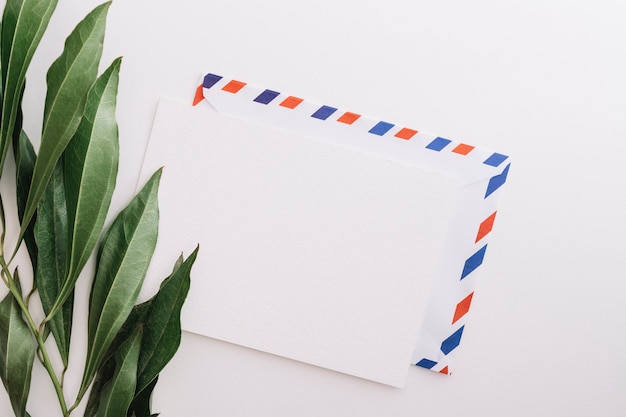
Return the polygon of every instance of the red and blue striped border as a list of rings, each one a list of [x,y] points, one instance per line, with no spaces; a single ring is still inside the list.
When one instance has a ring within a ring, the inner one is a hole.
[[[465,327],[463,320],[469,312],[474,293],[473,288],[461,296],[453,311],[448,325],[453,328],[447,337],[440,341],[439,350],[445,357],[454,351],[460,344]],[[497,211],[494,211],[478,225],[474,243],[475,250],[464,262],[460,269],[458,283],[471,276],[482,265],[487,249],[486,238],[492,230]],[[403,140],[409,141],[420,131],[409,127],[399,127],[392,123],[385,121],[375,121],[368,129],[367,133],[381,137],[390,136],[393,131],[392,137]],[[348,111],[340,111],[335,107],[327,105],[320,105],[309,117],[323,121],[331,121],[351,125],[361,118],[361,114]],[[286,95],[274,90],[264,89],[252,101],[264,106],[275,102],[282,108],[294,110],[306,100],[296,96]],[[437,137],[424,145],[425,149],[435,152],[449,152],[462,156],[469,155],[475,150],[474,146],[464,143],[459,143],[443,137]],[[194,107],[204,99],[204,90],[214,88],[224,77],[210,73],[204,76],[203,81],[197,88],[193,102]],[[509,163],[500,173],[493,176],[488,182],[483,199],[488,200],[506,181],[510,165]],[[415,365],[445,374],[450,374],[450,368],[447,363],[424,357],[416,362]],[[221,86],[222,91],[233,94],[239,94],[248,84],[239,80],[231,79]],[[493,152],[490,156],[483,160],[481,164],[498,168],[510,158],[502,153]]]
[[[341,111],[337,108],[329,105],[321,105],[309,116],[322,121],[331,120],[350,125],[360,118],[361,114],[348,111]],[[396,124],[385,121],[377,121],[366,131],[371,134],[383,137],[389,135],[394,128],[393,137],[403,140],[410,140],[420,131],[409,127],[403,127],[396,129]],[[274,90],[265,89],[252,100],[262,105],[267,105],[279,99],[279,106],[289,109],[296,109],[305,99],[290,95],[286,95]],[[441,137],[437,137],[425,145],[426,149],[436,152],[448,151],[463,156],[469,155],[476,147],[465,143],[456,143],[452,140]],[[204,99],[204,89],[210,89],[223,80],[222,76],[210,73],[204,76],[203,81],[197,88],[193,102],[195,106]],[[232,79],[222,86],[220,90],[233,94],[237,94],[249,84],[238,80]],[[482,164],[498,168],[509,156],[499,153],[492,153]],[[486,197],[505,182],[506,174],[501,180],[496,180],[486,194]]]
[[[474,243],[479,246],[478,250],[466,259],[461,270],[459,282],[471,276],[482,264],[486,253],[487,245],[484,241],[492,230],[497,211],[495,211],[482,221],[478,227]],[[474,290],[470,289],[458,302],[455,307],[449,325],[454,328],[457,323],[464,318],[469,311],[474,294]],[[451,332],[445,339],[441,341],[439,349],[442,354],[446,356],[457,348],[460,344],[464,329],[465,329],[465,323],[454,329]],[[439,365],[438,361],[424,357],[415,363],[415,365],[432,370]],[[450,374],[450,367],[446,364],[440,366],[438,372],[445,374]]]

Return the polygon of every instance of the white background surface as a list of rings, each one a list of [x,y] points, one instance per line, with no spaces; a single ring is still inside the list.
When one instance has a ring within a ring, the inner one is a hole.
[[[623,416],[626,412],[626,336],[624,251],[626,247],[626,177],[623,161],[626,150],[626,5],[620,1],[400,1],[224,1],[186,0],[172,1],[118,0],[111,6],[103,66],[116,56],[124,55],[118,107],[122,158],[115,208],[119,208],[131,197],[158,96],[190,100],[202,72],[214,72],[406,125],[512,155],[514,161],[462,345],[455,374],[450,377],[412,368],[405,389],[399,390],[185,333],[179,353],[161,377],[153,407],[164,416],[454,416]],[[25,103],[28,111],[42,112],[45,70],[61,50],[63,38],[96,1],[61,0],[49,32],[33,62]],[[36,370],[30,409],[32,416],[54,416],[58,407],[40,368]],[[74,372],[79,373],[84,356],[84,341],[73,344]],[[29,117],[25,127],[33,137],[40,128],[40,119]],[[0,396],[0,416],[10,414],[4,392]],[[69,378],[66,387],[72,397],[78,377]],[[85,321],[76,320],[75,334],[84,332]],[[78,306],[85,309],[85,283]]]

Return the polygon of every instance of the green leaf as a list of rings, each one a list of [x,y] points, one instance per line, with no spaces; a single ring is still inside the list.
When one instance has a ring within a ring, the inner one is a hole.
[[[42,137],[38,156],[36,161],[20,234],[20,238],[24,236],[25,229],[33,216],[59,158],[78,127],[85,105],[87,93],[96,78],[98,66],[102,52],[106,15],[111,2],[107,2],[97,7],[80,22],[66,40],[64,51],[51,66],[47,74],[48,90],[45,103]]]
[[[181,335],[180,312],[187,295],[190,285],[190,273],[197,256],[198,248],[163,282],[159,291],[152,300],[147,316],[139,362],[137,388],[138,394],[152,382],[174,355],[180,345]]]
[[[32,178],[32,174],[36,158],[36,154],[30,140],[22,129],[14,142],[13,148],[16,165],[16,196],[18,211],[18,216],[22,221],[25,207],[30,183]],[[34,236],[34,223],[33,221],[25,228],[24,239],[32,264],[34,271],[37,267],[37,248]]]
[[[99,369],[94,379],[90,392],[84,414],[84,417],[94,417],[97,413],[104,388],[108,385],[113,377],[115,370],[115,360],[113,356],[105,360]],[[119,345],[117,351],[119,350]]]
[[[115,186],[119,158],[118,127],[115,117],[116,99],[121,61],[118,57],[98,79],[89,93],[83,117],[77,131],[64,152],[63,161],[70,244],[70,250],[67,277],[48,316],[52,317],[74,289],[78,277],[94,248],[102,230]]]
[[[126,339],[138,329],[143,329],[143,334],[140,361],[142,356],[145,363],[144,379],[151,379],[146,387],[137,386],[135,396],[128,411],[128,416],[149,417],[153,415],[150,410],[150,400],[158,378],[158,374],[169,360],[179,345],[180,335],[180,326],[179,322],[180,310],[189,286],[189,268],[194,261],[196,252],[185,261],[182,256],[178,259],[170,276],[164,280],[158,293],[149,300],[141,304],[134,306],[129,316],[111,344],[105,357],[105,361],[98,371],[91,390],[85,417],[94,417],[102,388],[112,373],[111,367],[112,357]],[[168,340],[153,347],[154,341],[159,339],[160,335]],[[162,309],[161,314],[151,317],[158,309]],[[165,331],[158,327],[167,327]],[[138,379],[142,374],[138,370]],[[184,270],[178,272],[182,265]]]
[[[151,417],[159,414],[152,414],[151,409],[151,404],[152,394],[158,380],[158,376],[153,379],[151,383],[146,387],[138,394],[134,398],[128,410],[127,415],[129,417]]]
[[[98,406],[97,417],[124,417],[134,396],[136,381],[137,363],[140,351],[142,332],[140,327],[121,345],[119,350],[115,356],[115,370],[111,379],[106,385],[102,391],[101,397]]]
[[[150,310],[150,306],[153,300],[151,299],[133,307],[128,317],[116,335],[115,338],[111,344],[105,357],[106,360],[113,356],[123,342],[134,332],[139,328],[144,328],[145,326],[146,318]]]
[[[58,163],[56,168],[40,203],[34,229],[34,233],[38,248],[37,268],[35,273],[35,277],[44,313],[49,314],[60,292],[66,276],[66,272],[68,237],[68,221],[62,164]],[[62,308],[60,314],[56,314],[48,324],[57,344],[64,366],[67,368],[69,353],[73,307],[73,296],[67,299]]]
[[[85,412],[84,417],[92,417],[96,414],[99,404],[102,392],[108,381],[112,378],[115,367],[114,355],[119,350],[121,345],[138,329],[144,327],[145,318],[149,310],[151,299],[141,304],[134,306],[129,316],[111,344],[95,377],[91,389]]]
[[[89,306],[88,335],[88,347],[87,358],[79,395],[79,399],[85,393],[109,346],[129,315],[138,295],[156,245],[158,222],[158,186],[161,174],[159,169],[124,210],[118,215],[105,235],[99,251],[95,277],[93,282]]]
[[[12,292],[9,293],[0,304],[0,375],[11,402],[15,416],[20,417],[27,415],[25,409],[30,387],[32,368],[36,349],[31,333],[22,317],[21,310]],[[17,287],[13,289],[20,292],[17,271],[15,277]]]
[[[21,99],[21,92],[24,85],[25,75],[32,58],[47,27],[51,16],[57,4],[57,0],[7,0],[4,10],[2,21],[0,47],[0,65],[3,91],[0,136],[0,173],[2,171],[9,143],[14,131],[14,125]]]
[[[28,136],[22,129],[23,116],[21,108],[21,103],[22,97],[20,96],[18,109],[15,121],[13,137],[13,151],[16,168],[16,198],[19,220],[22,221],[25,207],[28,195],[29,186],[32,179],[32,175],[36,158],[36,154]],[[34,223],[32,220],[25,230],[24,239],[34,271],[36,269],[37,248],[35,242],[33,229]],[[22,96],[25,88],[22,88]]]

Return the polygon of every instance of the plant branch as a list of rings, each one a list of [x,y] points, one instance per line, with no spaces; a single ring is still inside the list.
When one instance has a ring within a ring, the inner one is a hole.
[[[23,314],[27,324],[37,343],[41,355],[42,363],[49,375],[59,401],[63,416],[69,416],[67,407],[61,383],[59,381],[53,367],[45,346],[45,343],[22,297],[21,292],[16,285],[5,261],[3,257],[0,257],[0,264],[2,268],[2,274],[8,282],[8,286],[19,306]]]
[[[37,288],[34,282],[31,290],[27,295],[25,299],[25,303],[27,307],[30,305],[30,298],[34,295],[37,290]]]

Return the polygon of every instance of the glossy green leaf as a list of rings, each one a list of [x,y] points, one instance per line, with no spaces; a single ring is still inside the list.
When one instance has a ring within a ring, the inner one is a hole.
[[[79,275],[95,246],[102,230],[115,186],[119,157],[118,128],[115,116],[117,92],[121,59],[116,59],[111,65],[97,80],[89,93],[83,117],[77,131],[65,150],[63,160],[70,249],[67,277],[48,316],[53,316],[73,290]]]
[[[137,365],[141,346],[142,330],[140,327],[122,344],[115,356],[115,370],[111,379],[103,389],[97,410],[96,417],[124,417],[134,396],[136,383]]]
[[[26,323],[24,322],[19,305],[11,291],[0,304],[0,376],[10,399],[13,410],[16,417],[22,417],[27,415],[25,409],[29,393],[32,369],[36,349],[34,341]],[[19,282],[16,272],[15,277],[17,285]],[[19,292],[19,285],[14,290]]]
[[[16,163],[16,196],[18,211],[18,216],[22,221],[25,207],[30,183],[32,178],[32,174],[36,158],[36,154],[30,140],[24,131],[20,129],[20,132],[14,140],[13,150]],[[34,270],[37,266],[37,247],[35,243],[34,232],[34,223],[32,219],[30,224],[25,227],[24,239],[32,264]]]
[[[106,360],[113,356],[123,342],[134,332],[139,328],[144,328],[145,326],[147,316],[150,310],[150,306],[153,300],[151,299],[133,307],[131,312],[112,342],[105,357]]]
[[[98,370],[93,382],[83,416],[86,417],[94,417],[97,413],[104,388],[108,385],[113,377],[115,370],[115,358],[112,356],[105,360]],[[119,350],[119,344],[118,347],[114,353]]]
[[[79,399],[84,394],[105,355],[109,346],[129,315],[137,298],[156,245],[158,222],[158,185],[162,171],[158,170],[124,210],[116,218],[105,235],[98,256],[95,277],[92,286],[89,309],[88,332],[88,347],[87,358],[79,395]]]
[[[148,312],[151,301],[151,299],[141,304],[134,306],[130,314],[108,349],[102,364],[99,368],[93,382],[84,415],[84,417],[93,417],[97,412],[103,389],[112,377],[115,367],[115,353],[119,350],[121,345],[138,329],[144,327],[145,319]]]
[[[13,151],[16,168],[16,198],[19,220],[22,221],[25,207],[28,195],[29,186],[32,179],[32,175],[36,158],[36,154],[30,140],[27,135],[22,129],[23,116],[21,108],[21,104],[24,88],[22,88],[17,114],[15,119],[15,123],[13,137]],[[34,271],[36,268],[37,248],[35,242],[33,229],[34,221],[31,221],[25,230],[24,239]]]
[[[127,416],[130,417],[151,417],[159,414],[152,414],[151,409],[151,404],[152,394],[156,385],[158,380],[158,376],[156,376],[148,386],[143,389],[140,393],[136,395],[131,404],[128,411]]]
[[[0,173],[3,166],[10,141],[14,131],[14,125],[21,99],[21,92],[23,88],[26,72],[39,43],[48,25],[51,16],[57,4],[57,0],[7,0],[4,9],[0,34],[0,66],[2,82],[2,104],[0,136]]]
[[[146,320],[138,371],[137,392],[140,393],[161,371],[174,355],[180,345],[181,333],[180,313],[190,287],[190,273],[197,256],[198,248],[196,248],[192,254],[163,282],[159,291],[152,300]]]
[[[111,344],[105,357],[105,362],[100,368],[92,386],[86,410],[85,417],[94,417],[102,388],[112,373],[111,359],[123,341],[127,339],[136,329],[143,329],[143,334],[140,361],[143,356],[144,368],[143,373],[138,370],[138,378],[150,380],[146,386],[138,386],[135,395],[128,412],[128,416],[145,417],[151,417],[150,404],[152,393],[158,379],[158,374],[170,359],[178,347],[180,339],[180,309],[184,300],[189,287],[189,269],[196,256],[196,251],[185,261],[182,256],[177,260],[172,273],[162,284],[158,293],[149,300],[141,304],[134,306],[129,316]],[[168,339],[161,343],[156,341],[164,338]],[[162,310],[155,314],[158,309]]]
[[[68,220],[65,195],[65,184],[63,174],[62,164],[58,163],[56,168],[40,203],[34,229],[34,233],[38,248],[37,268],[35,274],[36,283],[44,312],[48,315],[58,297],[66,277],[67,250],[68,244]],[[73,295],[67,299],[59,313],[55,315],[48,324],[57,344],[64,366],[67,367],[68,362],[73,310]]]
[[[47,184],[62,153],[78,127],[85,105],[87,94],[97,75],[98,66],[102,52],[106,16],[111,2],[98,6],[81,21],[67,38],[63,52],[51,66],[47,74],[48,90],[45,103],[43,129],[39,152],[35,165],[27,203],[25,209],[20,238],[24,235],[25,229],[36,210],[37,206],[45,191]]]

